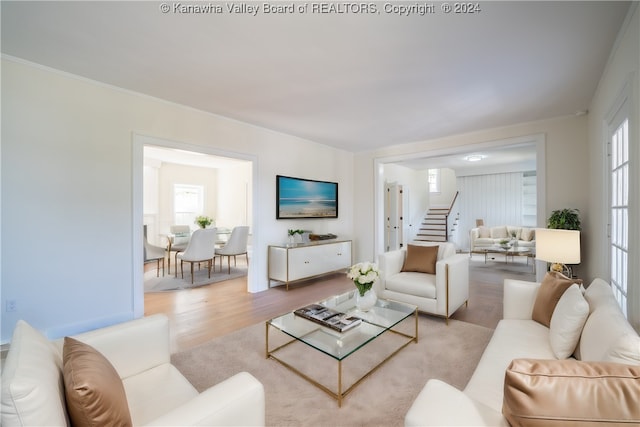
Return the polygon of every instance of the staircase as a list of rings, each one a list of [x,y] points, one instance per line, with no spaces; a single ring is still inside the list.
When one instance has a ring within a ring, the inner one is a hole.
[[[449,237],[453,231],[455,231],[459,218],[459,213],[457,213],[455,217],[451,218],[451,211],[455,203],[458,193],[457,191],[450,206],[442,208],[430,208],[426,214],[421,224],[417,234],[415,240],[419,241],[440,242],[444,242],[449,241]]]

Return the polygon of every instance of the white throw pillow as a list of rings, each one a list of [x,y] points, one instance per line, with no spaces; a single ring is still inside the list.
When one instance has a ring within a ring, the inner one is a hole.
[[[640,365],[640,336],[629,333],[625,333],[618,338],[610,348],[606,352],[603,360],[607,362],[611,362],[635,365]]]
[[[553,312],[550,323],[550,343],[555,356],[559,359],[565,359],[571,356],[574,352],[580,338],[581,332],[589,314],[589,306],[577,284],[572,284],[564,293],[559,300]]]
[[[499,227],[495,227],[491,228],[491,238],[511,238],[508,234],[507,227],[505,226],[497,226]]]
[[[62,374],[62,357],[50,341],[39,332],[20,319],[16,325],[10,347],[2,374],[2,390],[1,405],[2,413],[1,424],[18,426],[51,425],[64,426],[68,424],[65,408],[64,392]]]

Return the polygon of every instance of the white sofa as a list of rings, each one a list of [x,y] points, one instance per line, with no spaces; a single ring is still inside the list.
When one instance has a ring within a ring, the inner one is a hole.
[[[133,425],[182,425],[233,425],[252,426],[265,424],[265,398],[262,384],[248,373],[244,372],[235,375],[203,392],[199,393],[170,362],[169,328],[167,316],[155,315],[80,334],[72,337],[98,350],[111,363],[122,380]],[[3,426],[32,426],[36,425],[65,426],[70,424],[65,402],[65,394],[63,377],[62,340],[50,341],[24,321],[18,321],[2,373],[2,392],[1,401]]]
[[[469,236],[470,253],[483,249],[487,249],[499,244],[501,240],[507,239],[510,240],[516,239],[518,247],[527,248],[535,248],[535,229],[525,227],[506,225],[490,227],[483,226],[471,229]]]
[[[423,246],[438,246],[437,260],[435,266],[435,274],[431,274],[416,272],[401,272],[408,250],[403,249],[387,252],[379,255],[378,261],[381,274],[379,279],[375,283],[376,294],[382,298],[389,299],[416,305],[419,311],[448,318],[459,308],[469,300],[469,279],[468,256],[461,254],[456,254],[455,246],[451,243],[416,242],[412,244]]]
[[[541,359],[550,363],[565,363],[570,360],[557,360],[550,344],[550,329],[532,319],[533,308],[539,286],[537,283],[506,279],[504,283],[504,319],[500,321],[471,378],[463,392],[437,379],[429,380],[413,403],[405,418],[405,426],[446,426],[457,425],[490,426],[509,425],[502,413],[506,371],[513,359]],[[627,363],[640,373],[640,338],[623,316],[614,298],[609,285],[600,279],[595,279],[585,292],[589,313],[581,333],[575,356],[579,356],[582,361]],[[583,401],[591,408],[596,408],[602,403],[615,410],[617,405],[622,405],[623,392],[607,401],[595,403],[589,400],[589,393],[582,387],[582,395],[577,396],[578,401]],[[637,417],[637,400],[640,393],[640,376],[635,381],[635,390],[630,397]],[[568,396],[549,396],[563,403]],[[548,387],[547,392],[554,392],[556,387]],[[610,396],[616,391],[608,390],[606,396]],[[568,406],[569,411],[581,411]],[[534,425],[546,425],[542,422]]]

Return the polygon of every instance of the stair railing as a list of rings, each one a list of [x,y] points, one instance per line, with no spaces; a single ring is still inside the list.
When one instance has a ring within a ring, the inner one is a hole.
[[[457,190],[450,205],[445,215],[445,240],[448,241],[449,239],[449,232],[448,219],[451,212],[458,196],[459,192]]]

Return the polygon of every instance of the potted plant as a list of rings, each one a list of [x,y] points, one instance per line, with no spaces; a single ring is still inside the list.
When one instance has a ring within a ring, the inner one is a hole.
[[[300,229],[288,229],[289,242],[291,245],[295,245],[295,236],[298,235],[302,236],[303,233],[304,235],[304,230]]]
[[[548,219],[547,228],[553,229],[581,230],[581,222],[579,216],[579,209],[563,209],[561,210],[554,210]]]
[[[214,222],[213,218],[206,216],[201,215],[196,217],[194,223],[198,225],[203,229],[210,225]]]

